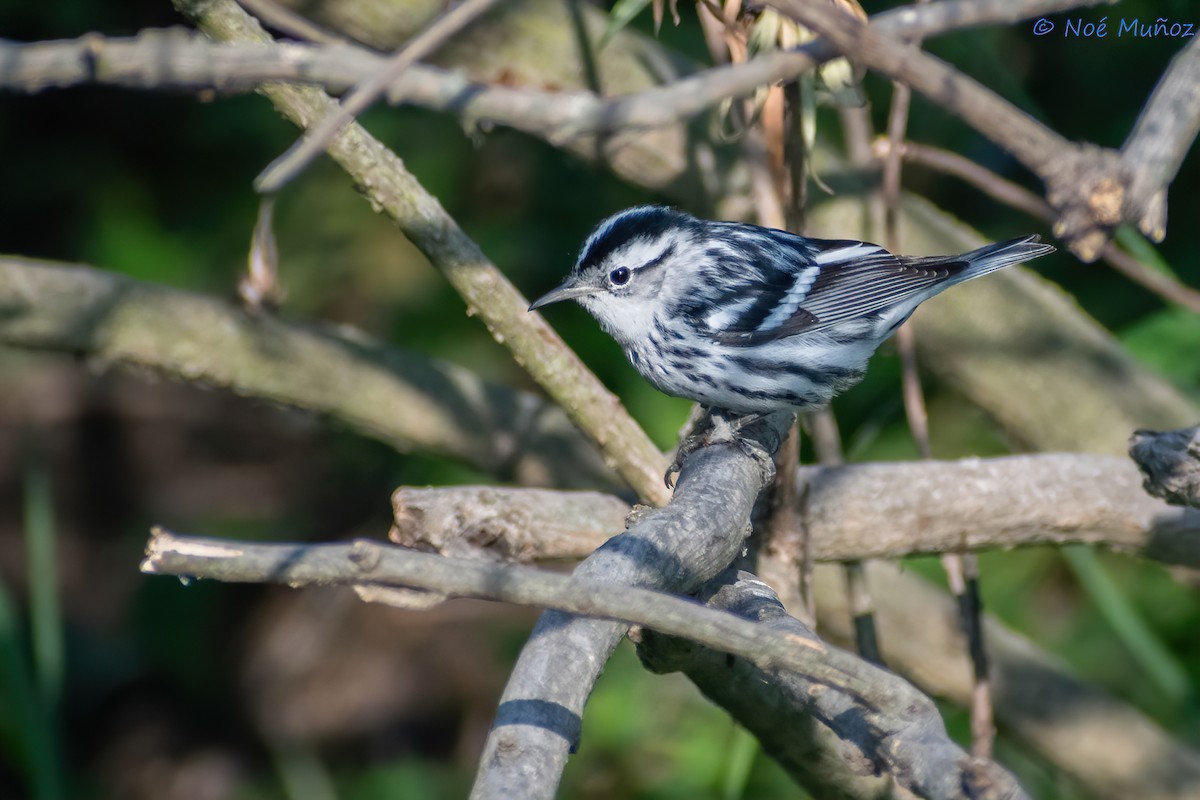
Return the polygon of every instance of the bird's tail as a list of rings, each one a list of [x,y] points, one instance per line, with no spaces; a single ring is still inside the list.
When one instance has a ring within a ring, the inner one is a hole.
[[[1034,235],[1011,239],[982,247],[959,256],[960,260],[967,262],[967,266],[958,277],[957,282],[968,280],[1054,252],[1056,248],[1040,242],[1040,236]]]
[[[1003,268],[1024,262],[1055,251],[1055,247],[1040,242],[1040,237],[1035,234],[988,245],[958,256],[912,257],[901,257],[901,261],[908,266],[942,270],[949,276],[938,284],[927,296],[939,293],[950,286],[985,275]]]

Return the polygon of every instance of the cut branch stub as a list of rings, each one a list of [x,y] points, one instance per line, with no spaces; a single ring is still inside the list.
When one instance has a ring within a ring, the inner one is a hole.
[[[1174,505],[1188,505],[1200,508],[1200,426],[1165,432],[1142,430],[1135,431],[1130,440],[1130,455],[1138,465],[1145,477],[1143,485],[1147,492]]]
[[[1048,202],[1057,210],[1058,218],[1053,228],[1054,234],[1066,242],[1074,254],[1086,262],[1094,261],[1104,249],[1113,229],[1125,219],[1130,175],[1118,152],[1090,145],[1076,146],[1071,156],[1059,159],[1047,169],[1045,176]]]

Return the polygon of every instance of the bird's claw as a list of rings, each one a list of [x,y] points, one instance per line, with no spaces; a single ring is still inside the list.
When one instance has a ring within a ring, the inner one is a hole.
[[[681,442],[676,451],[675,457],[664,476],[664,482],[669,490],[674,488],[677,476],[681,473],[684,460],[698,449],[717,444],[735,444],[754,460],[768,465],[772,476],[774,468],[773,460],[769,452],[756,441],[743,438],[738,434],[746,427],[760,420],[763,414],[747,414],[730,418],[722,411],[713,412],[705,409],[704,414],[697,419],[691,427],[691,431]]]

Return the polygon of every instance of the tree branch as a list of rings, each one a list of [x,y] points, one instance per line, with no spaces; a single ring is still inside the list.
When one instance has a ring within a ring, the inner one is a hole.
[[[209,43],[177,30],[150,31],[133,38],[108,38],[95,34],[64,42],[21,43],[0,41],[0,88],[28,92],[93,83],[137,89],[208,89],[227,92],[256,90],[261,84],[275,82],[315,84],[337,94],[380,74],[386,59],[375,52],[348,44]],[[717,66],[648,90],[606,99],[589,92],[536,90],[470,82],[456,72],[415,64],[388,85],[387,98],[390,103],[411,103],[435,110],[460,114],[472,121],[502,123],[561,144],[584,135],[674,124],[693,117],[729,97],[745,96],[760,86],[788,80],[841,54],[828,40],[819,40],[789,51],[775,51],[743,64]],[[1104,2],[1100,0],[1040,0],[1018,4],[1001,0],[950,0],[940,3],[894,9],[871,17],[872,29],[900,38],[928,38],[969,27],[1010,22]]]
[[[1200,38],[1194,38],[1173,60],[1143,109],[1133,130],[1122,148],[1121,157],[1130,177],[1128,195],[1125,201],[1126,217],[1135,221],[1146,236],[1157,242],[1165,237],[1167,208],[1166,193],[1182,162],[1200,130]]]
[[[528,302],[443,209],[437,199],[427,193],[393,153],[355,123],[342,130],[332,141],[327,152],[346,170],[375,207],[385,212],[444,275],[466,301],[468,313],[478,313],[494,337],[512,351],[515,359],[565,409],[574,422],[598,444],[606,460],[645,500],[661,505],[670,496],[661,480],[666,460],[615,397],[596,378],[539,315],[527,313]],[[176,0],[178,8],[211,37],[233,41],[270,42],[268,35],[232,0]],[[337,104],[320,90],[271,84],[260,89],[287,117],[303,128],[328,115]]]
[[[646,667],[658,673],[682,671],[712,700],[730,712],[799,783],[817,797],[874,798],[885,796],[937,798],[1025,797],[1011,776],[990,759],[972,759],[948,737],[936,705],[892,672],[859,659],[857,669],[888,701],[877,707],[863,706],[858,697],[796,671],[762,668],[752,662],[647,629],[639,635],[638,653]],[[774,590],[748,573],[730,570],[705,585],[699,598],[710,607],[727,611],[784,635],[814,642],[820,641],[807,626],[787,614]]]
[[[771,477],[769,453],[777,448],[791,416],[778,413],[747,429],[740,444],[714,445],[697,451],[686,462],[670,506],[645,514],[629,531],[608,541],[568,578],[472,561],[451,561],[437,556],[360,543],[355,563],[345,560],[355,548],[334,546],[266,548],[204,539],[179,551],[175,539],[155,537],[144,568],[148,571],[242,580],[274,580],[291,583],[331,580],[422,588],[460,596],[487,596],[514,602],[541,603],[566,610],[544,613],[513,671],[485,750],[474,794],[479,797],[551,797],[569,749],[576,743],[584,703],[610,652],[627,630],[622,623],[572,615],[602,613],[614,619],[631,619],[669,633],[683,633],[660,618],[626,613],[633,605],[597,606],[595,596],[667,609],[696,606],[680,601],[663,605],[661,594],[635,592],[631,587],[655,587],[686,593],[724,569],[741,550],[753,502]],[[745,652],[793,666],[788,656],[749,633]],[[715,646],[738,639],[727,625],[708,644]],[[558,601],[546,602],[552,595],[536,594],[538,586],[559,586]],[[849,679],[857,693],[874,691]],[[734,619],[742,632],[755,627]],[[594,584],[611,586],[593,593]]]
[[[155,528],[141,570],[146,573],[239,582],[276,582],[292,586],[342,584],[420,589],[452,596],[497,600],[638,625],[745,659],[742,665],[784,684],[778,698],[786,698],[793,711],[813,716],[851,746],[863,750],[859,758],[920,797],[961,798],[964,785],[977,788],[968,797],[1024,797],[1012,777],[992,762],[971,762],[948,738],[935,705],[903,680],[849,654],[826,646],[800,626],[757,623],[764,614],[731,614],[720,606],[707,608],[692,601],[646,589],[607,583],[595,575],[569,577],[525,568],[444,557],[358,540],[350,544],[295,545],[263,544],[180,536]],[[476,796],[511,796],[538,797],[555,788],[538,780],[502,785],[488,773],[486,758]],[[552,723],[562,732],[564,708],[538,715],[525,704],[552,703],[544,697],[517,700],[506,693],[506,702],[519,707],[507,724]],[[773,607],[766,612],[777,619],[785,614],[772,592]],[[665,650],[679,648],[658,642],[660,668]],[[737,605],[738,597],[723,593],[720,600]],[[573,740],[578,734],[579,720],[569,721]]]
[[[984,614],[985,636],[991,659],[994,699],[998,726],[1029,745],[1037,753],[1080,785],[1084,796],[1106,800],[1184,800],[1200,793],[1200,755],[1174,739],[1140,712],[1072,674],[1065,665],[989,615]],[[875,610],[883,636],[881,642],[885,663],[930,693],[964,706],[970,702],[972,678],[963,638],[956,623],[958,612],[954,599],[937,588],[891,564],[875,561],[866,565],[872,589],[882,599]],[[853,630],[839,569],[821,564],[816,571],[819,628],[829,640],[845,643],[853,642]]]
[[[574,570],[573,578],[625,587],[649,587],[685,594],[723,570],[741,552],[755,499],[772,478],[769,454],[777,450],[792,415],[775,414],[744,432],[757,444],[754,457],[744,447],[723,445],[700,449],[686,461],[670,506],[647,515],[624,534],[610,540]],[[626,626],[551,610],[541,616],[511,675],[483,753],[472,798],[553,798],[568,753],[576,744],[583,707],[605,662],[627,630]]]
[[[985,459],[805,467],[800,470],[799,488],[806,495],[814,558],[825,563],[1031,546],[1088,544],[1175,565],[1200,567],[1200,510],[1177,508],[1144,493],[1137,468],[1126,458],[1077,454],[1034,454]],[[629,507],[609,496],[594,493],[476,487],[401,488],[392,496],[396,519],[392,539],[403,545],[454,555],[525,561],[582,558],[619,528]]]
[[[416,449],[456,458],[501,478],[539,485],[608,486],[616,490],[618,482],[561,411],[536,396],[482,381],[474,373],[445,363],[387,348],[359,333],[287,323],[267,314],[250,314],[228,302],[139,281],[90,268],[0,256],[0,341],[7,345],[82,355],[97,364],[127,364],[326,414],[369,436],[404,450]]]

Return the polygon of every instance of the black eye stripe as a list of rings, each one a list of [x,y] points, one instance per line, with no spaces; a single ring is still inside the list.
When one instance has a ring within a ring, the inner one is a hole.
[[[659,256],[638,268],[638,272],[652,269],[661,265],[668,259],[674,255],[676,247],[674,243],[671,243]]]

